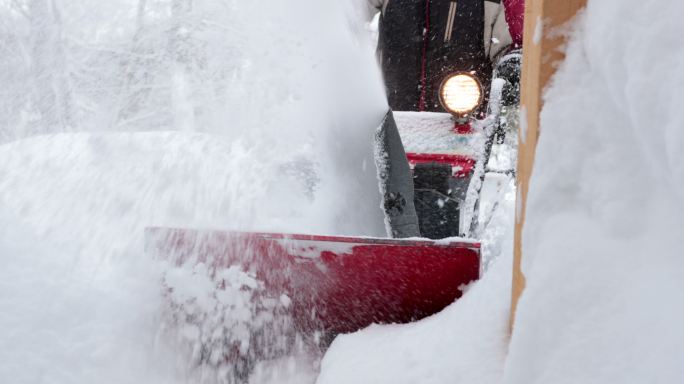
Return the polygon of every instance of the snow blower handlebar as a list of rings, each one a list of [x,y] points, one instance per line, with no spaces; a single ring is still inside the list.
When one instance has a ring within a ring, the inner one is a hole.
[[[483,151],[477,162],[468,192],[473,205],[471,220],[467,235],[472,238],[481,238],[483,229],[480,220],[480,206],[482,187],[488,170],[487,168],[496,138],[499,136],[499,143],[502,143],[505,132],[501,129],[502,123],[501,119],[503,106],[519,105],[519,91],[520,67],[522,56],[520,49],[515,49],[501,57],[496,65],[489,94],[489,100],[486,118],[479,122],[484,139]]]

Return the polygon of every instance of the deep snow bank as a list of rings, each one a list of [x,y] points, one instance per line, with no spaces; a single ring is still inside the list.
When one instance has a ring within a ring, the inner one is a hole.
[[[418,322],[404,325],[375,325],[351,335],[338,336],[323,359],[317,384],[366,383],[436,383],[464,382],[496,383],[501,376],[507,341],[511,259],[509,254],[497,260],[481,281],[473,284],[464,297],[438,314]]]
[[[400,325],[375,325],[356,333],[337,337],[323,359],[317,384],[367,383],[388,384],[472,382],[483,383],[497,383],[502,375],[508,337],[508,319],[510,299],[513,221],[515,206],[515,188],[508,178],[493,175],[487,178],[483,188],[483,212],[491,212],[491,204],[498,200],[500,204],[485,232],[483,251],[483,260],[491,264],[480,281],[473,283],[463,297],[439,313],[415,323]]]
[[[684,351],[684,260],[680,246],[684,233],[684,154],[684,97],[684,75],[680,67],[684,59],[684,43],[677,33],[681,28],[682,3],[611,0],[590,0],[585,14],[579,20],[567,50],[567,59],[548,90],[541,118],[541,133],[530,191],[527,220],[523,240],[524,254],[523,267],[528,282],[520,304],[506,368],[505,383],[676,383],[684,377],[682,358]]]
[[[177,357],[156,340],[159,333],[159,271],[147,260],[138,255],[131,255],[128,263],[111,263],[97,255],[83,260],[75,253],[49,241],[32,230],[7,206],[0,204],[0,330],[0,378],[3,382],[24,383],[52,382],[57,383],[136,383],[142,381],[153,383],[177,383]]]

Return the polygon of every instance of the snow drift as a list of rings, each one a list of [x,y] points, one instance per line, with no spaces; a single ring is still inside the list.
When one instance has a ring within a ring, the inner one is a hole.
[[[523,239],[523,268],[528,284],[520,302],[504,380],[513,383],[611,382],[632,383],[681,381],[684,371],[681,361],[684,337],[681,325],[684,321],[684,262],[680,244],[684,231],[684,166],[683,96],[684,78],[679,64],[684,60],[684,43],[676,35],[684,5],[678,2],[590,1],[585,13],[578,19],[567,49],[567,57],[546,94],[534,173],[531,182],[526,226]]]
[[[321,372],[317,384],[360,383],[437,383],[460,382],[495,383],[500,379],[505,356],[508,327],[507,320],[510,298],[510,256],[498,259],[481,281],[474,284],[461,299],[438,314],[415,323],[403,325],[374,325],[351,335],[338,336],[321,363]]]

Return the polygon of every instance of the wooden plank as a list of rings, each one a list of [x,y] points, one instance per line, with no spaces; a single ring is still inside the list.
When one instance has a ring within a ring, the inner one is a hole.
[[[521,126],[517,170],[518,196],[514,242],[514,250],[512,294],[510,324],[512,329],[519,298],[525,286],[525,277],[521,269],[522,249],[521,244],[529,182],[533,169],[536,147],[539,135],[539,114],[543,104],[542,99],[544,90],[559,64],[564,58],[563,49],[565,34],[557,32],[564,26],[586,5],[586,0],[527,0],[525,10],[522,75],[521,82],[521,119],[525,119],[526,127]]]

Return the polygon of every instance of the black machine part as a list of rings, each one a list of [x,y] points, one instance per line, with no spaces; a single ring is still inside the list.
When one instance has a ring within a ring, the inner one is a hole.
[[[506,80],[506,83],[502,91],[501,102],[503,106],[507,106],[518,105],[520,101],[520,70],[522,62],[522,53],[521,49],[514,49],[502,54],[497,63],[494,72],[494,77]]]
[[[406,0],[393,0],[388,2],[380,18],[378,53],[385,82],[389,105],[393,110],[410,111],[425,111],[444,112],[438,97],[440,84],[448,74],[463,71],[476,73],[484,89],[488,90],[492,69],[491,64],[485,54],[484,41],[484,0],[463,0],[456,2],[448,0],[430,0],[426,1]],[[421,95],[425,96],[421,106]]]
[[[502,107],[519,105],[520,70],[522,59],[522,53],[520,49],[507,52],[498,60],[490,92],[490,98],[488,106],[488,116],[483,130],[484,138],[483,153],[476,165],[470,192],[475,196],[470,226],[467,230],[467,235],[474,238],[481,237],[484,227],[480,220],[480,197],[486,174],[488,170],[487,166],[492,152],[492,148],[495,143],[504,143],[505,133],[501,119]],[[509,174],[514,176],[514,170]]]
[[[396,238],[417,237],[421,235],[414,202],[414,187],[410,168],[392,112],[389,109],[376,133],[375,142],[375,153],[376,163],[386,221],[391,237]]]
[[[376,159],[382,197],[382,202],[389,234],[392,238],[421,237],[439,239],[460,235],[460,213],[473,173],[463,177],[454,177],[451,165],[439,163],[418,163],[411,171],[391,109],[386,115],[376,133]]]
[[[459,235],[460,207],[460,201],[453,196],[462,192],[453,190],[452,171],[450,164],[432,163],[421,163],[415,165],[413,172],[413,179],[415,190],[415,196],[414,200],[420,226],[421,236],[433,239],[440,239]]]

